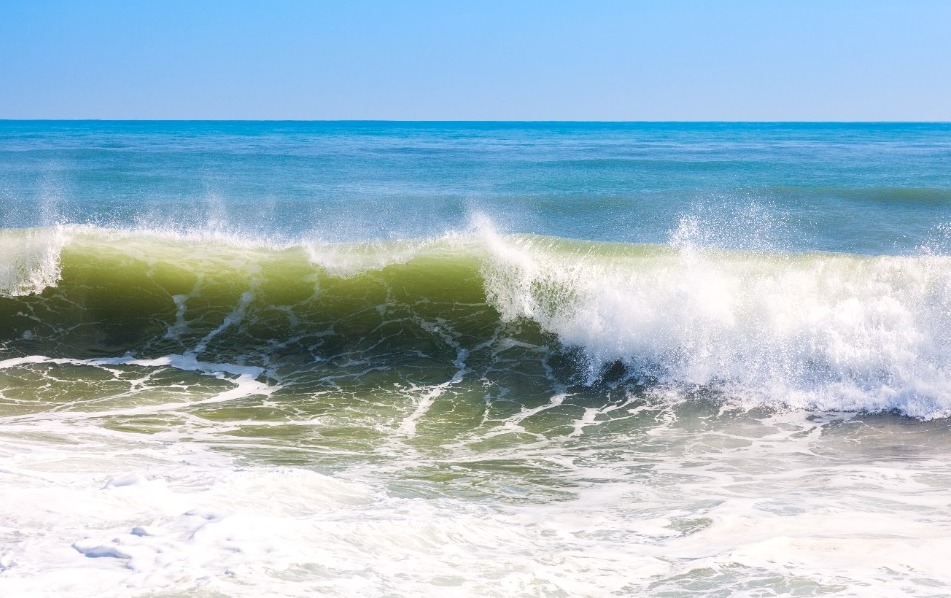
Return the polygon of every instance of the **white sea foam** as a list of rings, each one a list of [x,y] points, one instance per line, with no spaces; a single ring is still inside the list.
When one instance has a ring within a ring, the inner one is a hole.
[[[477,459],[524,461],[537,475],[554,468],[573,491],[571,500],[516,503],[472,500],[468,495],[408,496],[388,486],[384,472],[368,464],[335,476],[294,468],[242,463],[170,431],[152,435],[129,434],[74,422],[0,422],[0,487],[5,489],[0,508],[0,594],[133,596],[160,593],[305,596],[310,595],[580,595],[681,593],[706,588],[743,596],[795,587],[803,591],[886,596],[898,593],[924,594],[951,582],[942,558],[951,545],[946,499],[949,461],[939,455],[898,463],[869,462],[867,451],[889,443],[890,433],[868,434],[863,448],[836,445],[835,435],[822,434],[822,422],[787,415],[753,428],[732,427],[728,417],[707,433],[673,424],[664,433],[627,443],[614,436],[599,450],[598,443],[566,445],[556,442],[473,455],[464,451],[441,455],[441,461],[463,465]],[[415,450],[391,455],[385,469],[396,472],[423,466]]]
[[[607,364],[619,361],[661,383],[718,390],[750,403],[822,409],[881,411],[894,409],[918,418],[951,416],[951,257],[941,255],[864,257],[835,254],[786,255],[709,249],[691,242],[693,221],[674,233],[672,248],[629,253],[600,253],[596,245],[567,252],[555,242],[537,237],[504,237],[484,226],[482,235],[489,252],[484,271],[487,296],[505,318],[528,317],[558,336],[563,343],[581,348],[589,363],[592,382]]]
[[[113,399],[125,398],[129,400],[107,408],[99,407],[89,410],[87,405],[79,402],[71,409],[52,412],[45,411],[35,415],[23,417],[24,421],[71,420],[120,416],[124,417],[176,411],[187,407],[225,403],[251,396],[268,396],[280,387],[258,380],[264,372],[263,368],[225,363],[212,363],[199,360],[193,352],[180,355],[169,355],[155,358],[143,359],[128,357],[81,359],[71,358],[54,358],[36,355],[0,360],[0,372],[30,365],[76,366],[104,370],[117,379],[118,369],[133,367],[154,370],[169,368],[196,373],[230,383],[230,389],[198,395],[186,395],[174,401],[156,403],[136,404],[135,397],[138,393],[149,389],[148,377],[127,379],[123,382],[129,389]]]

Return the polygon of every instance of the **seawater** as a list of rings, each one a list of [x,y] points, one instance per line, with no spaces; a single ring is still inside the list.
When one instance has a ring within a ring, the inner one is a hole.
[[[951,124],[77,122],[0,121],[0,594],[148,596],[509,595],[948,595],[946,558],[951,546]]]

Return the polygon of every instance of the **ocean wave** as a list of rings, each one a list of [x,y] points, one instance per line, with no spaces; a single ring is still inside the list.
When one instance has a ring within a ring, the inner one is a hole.
[[[166,355],[196,355],[201,360],[261,367],[265,375],[299,380],[343,376],[341,384],[373,384],[366,371],[401,369],[407,382],[429,383],[456,374],[464,351],[470,379],[488,380],[501,368],[520,369],[509,348],[532,347],[523,359],[546,359],[544,385],[593,387],[618,378],[638,392],[661,389],[684,397],[699,391],[745,405],[847,411],[893,411],[923,419],[951,416],[951,257],[942,255],[892,256],[716,250],[686,242],[664,245],[598,243],[532,235],[503,235],[484,220],[468,232],[431,239],[342,245],[302,242],[279,244],[227,238],[154,234],[86,228],[2,231],[0,241],[7,269],[0,272],[0,351],[6,359],[36,354],[55,357],[92,358],[130,354],[143,359]]]

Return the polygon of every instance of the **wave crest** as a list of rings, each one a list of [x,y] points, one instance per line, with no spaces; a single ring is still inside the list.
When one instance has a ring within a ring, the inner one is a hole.
[[[485,271],[486,294],[504,318],[529,317],[566,344],[580,348],[587,359],[588,381],[593,383],[610,365],[619,362],[640,378],[667,385],[713,388],[749,404],[770,404],[825,410],[897,411],[917,417],[946,417],[951,411],[951,257],[871,257],[834,254],[791,255],[662,248],[627,248],[606,253],[597,246],[578,246],[569,256],[551,246],[557,242],[528,237],[493,241],[495,249]]]
[[[5,230],[0,237],[0,296],[22,296],[41,292],[45,289],[54,286],[60,278],[60,254],[69,238],[62,227],[11,230]]]

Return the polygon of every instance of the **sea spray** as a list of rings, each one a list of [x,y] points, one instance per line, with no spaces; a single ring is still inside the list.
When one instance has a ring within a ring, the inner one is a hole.
[[[6,230],[0,231],[0,296],[20,296],[38,293],[56,284],[60,277],[60,253],[63,247],[68,241],[68,236],[63,227],[38,229]]]

